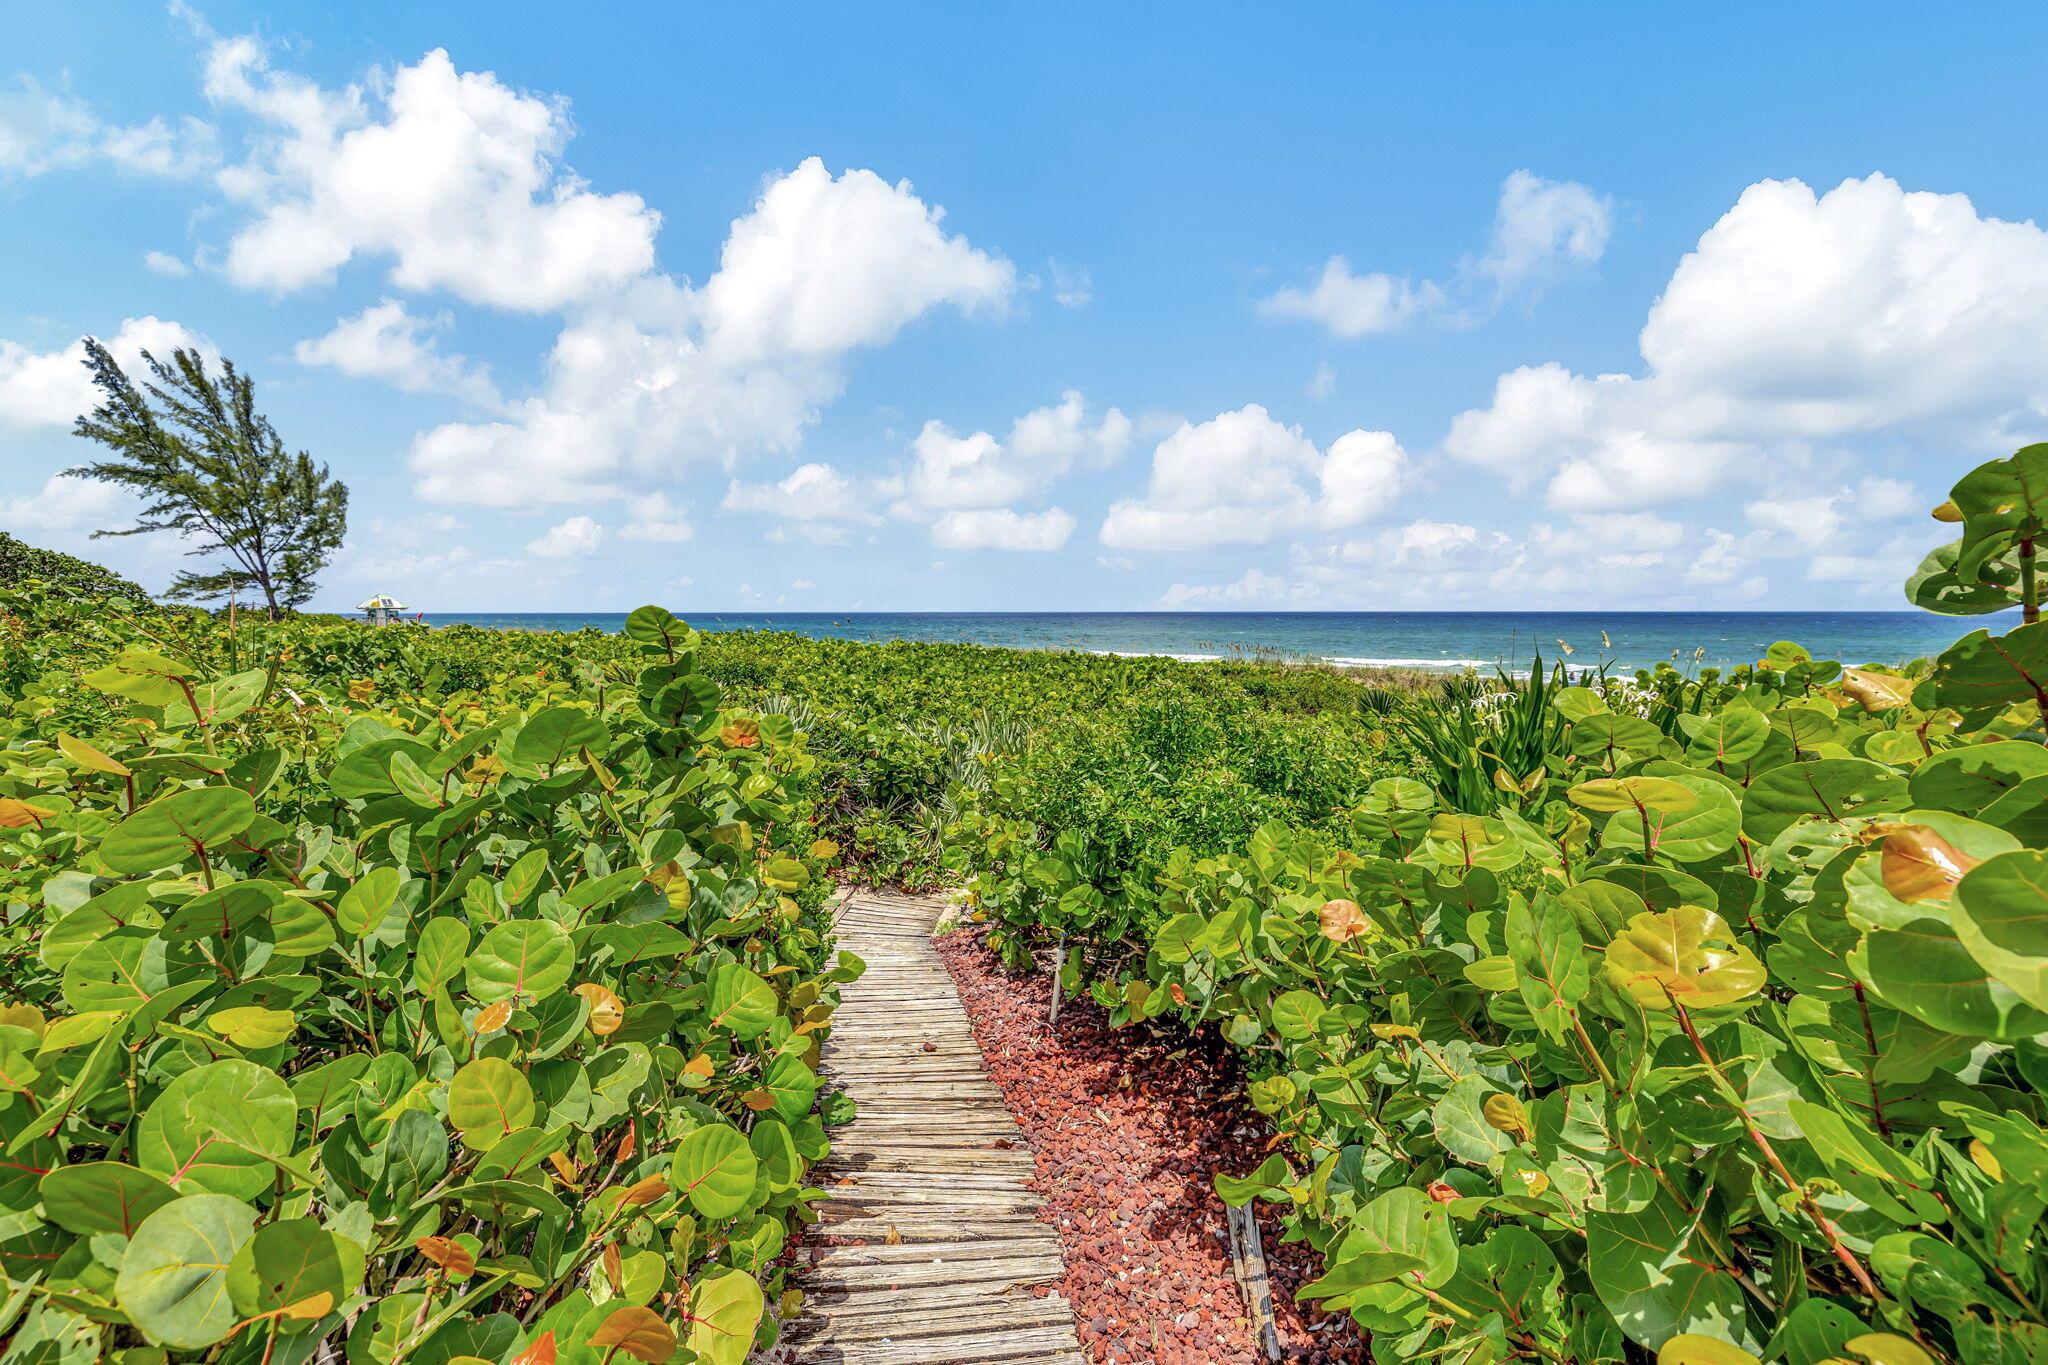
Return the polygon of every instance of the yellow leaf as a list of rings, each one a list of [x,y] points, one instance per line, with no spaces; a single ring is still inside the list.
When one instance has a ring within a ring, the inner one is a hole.
[[[1864,1357],[1874,1365],[1935,1365],[1934,1358],[1916,1343],[1904,1337],[1887,1333],[1870,1333],[1851,1338],[1844,1344],[1849,1350]]]
[[[487,1006],[476,1015],[473,1025],[474,1033],[479,1036],[503,1029],[511,1017],[512,1007],[510,1000],[503,1000]]]
[[[1758,1365],[1758,1358],[1745,1350],[1719,1339],[1697,1334],[1682,1334],[1671,1338],[1659,1349],[1656,1365]]]
[[[244,1006],[220,1010],[208,1017],[207,1026],[239,1047],[259,1049],[277,1046],[287,1040],[296,1028],[297,1018],[291,1011],[275,1010],[259,1006]]]
[[[1612,983],[1649,1008],[1700,1008],[1729,1004],[1758,993],[1769,979],[1763,963],[1735,939],[1727,924],[1717,913],[1697,906],[1680,906],[1670,911],[1638,913],[1605,950],[1605,967]]]
[[[1841,684],[1842,691],[1858,702],[1866,711],[1879,712],[1910,705],[1915,684],[1913,680],[1853,667],[1844,669]]]
[[[1517,1097],[1504,1091],[1487,1095],[1481,1106],[1482,1116],[1490,1127],[1521,1140],[1527,1139],[1531,1131],[1525,1108]]]
[[[573,993],[586,1001],[590,1009],[588,1027],[594,1035],[607,1036],[615,1032],[623,1025],[624,1003],[616,993],[599,983],[584,983],[575,987]]]
[[[683,1070],[685,1074],[694,1075],[708,1080],[714,1075],[715,1067],[708,1055],[700,1053],[684,1065]]]
[[[60,733],[57,742],[61,752],[82,768],[123,777],[133,775],[130,768],[93,746],[66,734]]]
[[[297,1320],[315,1320],[327,1314],[333,1306],[334,1296],[332,1292],[323,1290],[288,1305],[279,1310],[281,1316]]]
[[[39,1009],[32,1005],[21,1003],[0,1005],[0,1026],[9,1026],[23,1028],[35,1034],[39,1040],[47,1032],[47,1022]]]

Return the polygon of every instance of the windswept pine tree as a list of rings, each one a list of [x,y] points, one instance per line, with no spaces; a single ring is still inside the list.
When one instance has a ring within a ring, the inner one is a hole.
[[[346,530],[347,488],[305,452],[289,453],[271,421],[255,410],[253,379],[224,359],[216,377],[198,352],[180,347],[166,363],[144,351],[148,376],[139,386],[97,339],[87,337],[85,361],[103,402],[75,424],[74,435],[105,445],[114,455],[68,472],[125,486],[145,500],[136,526],[94,532],[96,537],[172,531],[192,542],[189,554],[227,562],[177,575],[166,596],[205,603],[245,595],[260,596],[272,619],[311,600],[319,573],[342,542]]]

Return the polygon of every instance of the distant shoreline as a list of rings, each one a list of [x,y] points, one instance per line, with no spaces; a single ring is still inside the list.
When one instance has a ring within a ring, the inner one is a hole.
[[[1063,650],[1108,656],[1170,658],[1186,662],[1262,659],[1356,670],[1527,672],[1533,660],[1628,674],[1666,661],[1686,672],[1754,663],[1778,640],[1794,641],[1819,658],[1894,664],[1936,653],[1954,641],[1953,622],[1920,611],[1850,612],[1001,612],[840,612],[678,613],[704,632],[781,631],[821,640],[977,645],[1028,650]],[[621,630],[624,612],[428,613],[426,625],[536,631]]]

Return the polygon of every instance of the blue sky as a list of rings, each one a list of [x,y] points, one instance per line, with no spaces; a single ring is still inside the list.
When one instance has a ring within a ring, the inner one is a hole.
[[[2048,18],[2032,7],[1881,7],[1405,6],[918,6],[124,5],[86,1],[13,15],[0,105],[0,530],[101,558],[155,587],[179,565],[173,542],[86,540],[124,510],[109,490],[55,477],[89,451],[66,433],[84,394],[76,339],[99,334],[121,354],[193,343],[249,368],[272,418],[351,486],[353,527],[316,604],[343,608],[378,590],[432,610],[867,609],[1886,607],[1936,530],[1924,517],[1959,472],[2048,428],[2048,252],[2033,64]]]

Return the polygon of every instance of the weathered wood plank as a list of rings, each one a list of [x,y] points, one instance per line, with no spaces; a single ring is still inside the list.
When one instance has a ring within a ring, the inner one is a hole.
[[[837,919],[840,944],[870,964],[863,979],[846,987],[822,1061],[825,1079],[856,1102],[855,1122],[833,1131],[833,1153],[813,1177],[829,1196],[819,1206],[819,1233],[834,1240],[800,1254],[795,1280],[806,1294],[804,1312],[785,1332],[792,1361],[836,1365],[1085,1365],[1067,1300],[1044,1289],[1064,1273],[1059,1242],[1030,1183],[1035,1170],[1032,1153],[987,1072],[963,1007],[929,937],[942,907],[937,901],[862,891],[841,902]]]

